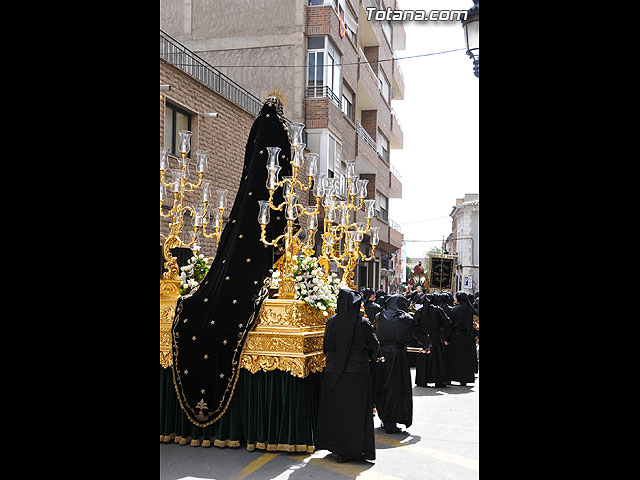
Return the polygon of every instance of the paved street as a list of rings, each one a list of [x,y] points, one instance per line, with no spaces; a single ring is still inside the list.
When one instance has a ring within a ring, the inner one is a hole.
[[[444,389],[413,387],[414,424],[403,434],[387,434],[380,428],[380,420],[375,416],[376,438],[376,462],[361,462],[337,463],[334,456],[324,449],[311,454],[292,454],[284,452],[247,451],[245,447],[235,448],[197,448],[169,443],[160,445],[160,480],[198,480],[202,479],[231,480],[257,480],[268,479],[287,480],[312,479],[333,480],[352,478],[389,480],[427,478],[431,480],[475,480],[479,478],[479,377],[473,387],[450,386]],[[415,369],[411,368],[412,380],[415,376]]]

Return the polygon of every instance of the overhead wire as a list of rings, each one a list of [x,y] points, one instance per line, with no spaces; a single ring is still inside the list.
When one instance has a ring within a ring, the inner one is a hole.
[[[380,59],[373,61],[341,62],[341,63],[337,62],[333,64],[319,64],[313,66],[320,67],[332,65],[341,66],[380,62],[386,62],[396,60],[400,60],[431,56],[467,50],[464,48],[455,49],[428,53],[403,57],[394,57],[387,59]],[[297,68],[295,67],[303,68],[307,68],[309,65],[209,65],[215,68]],[[166,63],[176,66],[193,66],[193,64],[181,64],[164,61],[161,57],[160,61]],[[196,53],[203,53],[201,52],[193,52]]]

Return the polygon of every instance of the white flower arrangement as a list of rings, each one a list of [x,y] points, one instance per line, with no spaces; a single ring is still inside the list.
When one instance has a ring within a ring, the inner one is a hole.
[[[292,259],[294,267],[295,291],[295,298],[306,302],[306,303],[327,315],[327,310],[336,310],[337,306],[337,298],[340,288],[346,288],[335,273],[331,273],[326,280],[323,275],[323,269],[318,263],[317,258],[307,256],[301,257],[293,256]]]
[[[202,280],[207,274],[210,268],[211,258],[205,258],[203,254],[200,254],[200,246],[194,246],[193,251],[193,256],[188,260],[188,264],[181,268],[181,273],[180,277],[181,282],[180,287],[180,294],[184,296],[191,294],[196,290]]]

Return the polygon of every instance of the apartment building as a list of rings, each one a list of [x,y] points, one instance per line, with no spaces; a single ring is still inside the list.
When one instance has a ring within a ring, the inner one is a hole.
[[[285,114],[289,120],[304,123],[307,149],[319,154],[319,172],[344,180],[347,162],[356,161],[356,174],[369,181],[367,198],[376,200],[376,215],[371,224],[380,228],[380,241],[375,251],[375,261],[359,263],[355,273],[356,285],[388,289],[394,277],[392,255],[401,245],[400,227],[391,219],[388,199],[402,197],[401,178],[392,165],[392,150],[403,147],[403,135],[400,123],[392,107],[392,101],[404,99],[404,81],[398,63],[394,58],[397,50],[404,50],[406,36],[401,22],[367,20],[367,8],[400,9],[396,0],[221,0],[214,2],[185,2],[181,0],[160,0],[161,29],[170,34],[211,65],[239,83],[261,100],[273,89],[282,92],[286,101]],[[366,237],[361,248],[368,255],[371,249]],[[364,221],[364,213],[359,211],[355,221]]]
[[[464,291],[468,293],[474,293],[479,290],[479,194],[465,194],[464,198],[458,198],[450,214],[452,221],[452,232],[447,241],[447,249],[458,257],[456,263],[456,290]]]

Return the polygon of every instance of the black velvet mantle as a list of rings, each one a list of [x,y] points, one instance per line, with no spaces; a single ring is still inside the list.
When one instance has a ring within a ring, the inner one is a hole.
[[[280,147],[279,161],[282,168],[280,176],[291,175],[291,148],[281,102],[275,97],[268,97],[253,124],[246,145],[243,174],[238,192],[220,239],[217,253],[209,272],[193,295],[179,300],[172,330],[173,342],[173,378],[180,406],[193,424],[202,427],[212,424],[223,415],[232,397],[239,372],[239,361],[242,348],[268,290],[263,283],[274,263],[274,249],[260,242],[260,226],[257,221],[259,208],[258,200],[269,199],[266,187],[268,146]],[[271,221],[267,227],[267,240],[271,240],[284,232],[287,223],[283,212],[271,212]],[[274,196],[274,204],[280,204],[283,200],[280,188]]]

